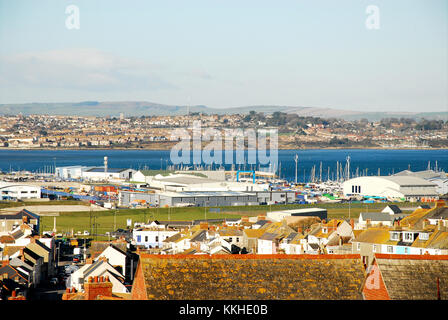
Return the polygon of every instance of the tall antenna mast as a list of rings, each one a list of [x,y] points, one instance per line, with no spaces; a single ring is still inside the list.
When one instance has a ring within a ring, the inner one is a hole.
[[[105,179],[107,179],[108,165],[108,158],[106,155],[104,158],[104,169]]]
[[[294,158],[295,162],[295,182],[297,185],[298,180],[297,182],[297,178],[298,162],[298,154],[296,154]]]
[[[346,169],[347,167],[346,180],[348,180],[350,179],[350,156],[347,156],[346,160],[347,162]]]

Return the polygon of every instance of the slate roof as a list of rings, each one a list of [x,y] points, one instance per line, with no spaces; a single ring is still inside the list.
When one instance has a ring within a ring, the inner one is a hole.
[[[19,277],[23,279],[21,280],[28,281],[28,276],[15,268],[9,265],[5,265],[7,266],[0,267],[0,275],[7,274],[9,279],[13,279]]]
[[[391,214],[380,212],[364,212],[360,213],[360,215],[365,222],[368,219],[372,221],[391,221],[393,220],[393,216],[389,215]]]
[[[22,209],[21,211],[14,213],[1,214],[0,216],[0,220],[6,219],[7,220],[22,220],[24,216],[28,217],[30,219],[40,219],[40,216],[26,209]]]
[[[396,205],[390,205],[386,206],[389,207],[394,213],[395,214],[403,213],[402,212],[402,210]]]
[[[266,224],[270,223],[270,221],[266,220],[261,220],[257,221],[254,225],[262,227]]]
[[[207,231],[205,230],[202,230],[195,232],[190,239],[190,241],[195,242],[201,242],[206,240],[207,235]]]
[[[175,242],[178,240],[179,240],[184,237],[186,236],[182,233],[181,232],[177,233],[169,237],[162,241],[166,243]]]
[[[260,240],[267,240],[271,241],[275,240],[275,238],[279,235],[274,233],[265,232],[262,236],[259,237]]]
[[[141,254],[140,261],[144,278],[144,285],[148,298],[159,300],[199,300],[203,299],[218,300],[314,300],[339,300],[362,299],[361,289],[366,275],[359,255],[226,255],[153,255]]]
[[[377,254],[375,258],[388,293],[391,299],[396,300],[437,300],[437,278],[439,278],[439,283],[441,299],[448,300],[448,256],[435,256],[429,257],[425,256],[393,255]]]
[[[106,241],[93,241],[90,248],[88,249],[90,253],[92,258],[94,259],[100,255],[107,247],[111,245],[111,243]],[[112,244],[114,248],[119,249],[124,252],[128,251],[127,250],[127,242],[118,240],[117,241],[113,241]]]
[[[428,215],[427,218],[432,219],[442,219],[447,220],[448,218],[448,207],[440,207],[442,208],[437,208],[432,211],[432,214]]]

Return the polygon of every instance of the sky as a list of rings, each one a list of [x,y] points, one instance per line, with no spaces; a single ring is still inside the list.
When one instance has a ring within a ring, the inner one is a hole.
[[[448,111],[448,0],[284,0],[278,1],[256,0],[135,0],[131,1],[103,0],[0,0],[0,104],[42,102],[114,101],[145,101],[173,105],[204,105],[217,108],[263,105],[302,106],[351,110],[415,112],[424,111]],[[66,21],[73,22],[73,12],[65,9],[74,4],[79,10],[79,29],[68,29]],[[375,6],[375,11],[368,10],[368,6]]]

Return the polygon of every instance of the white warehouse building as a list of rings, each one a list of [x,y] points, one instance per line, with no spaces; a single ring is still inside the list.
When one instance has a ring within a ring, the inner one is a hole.
[[[37,199],[41,198],[41,187],[17,183],[0,182],[0,200],[6,200],[29,199]]]
[[[417,201],[423,198],[430,199],[438,199],[438,194],[435,184],[431,182],[421,178],[409,176],[366,176],[348,180],[343,183],[343,192],[345,196],[351,196],[355,195],[366,196],[372,196],[385,197],[389,199],[404,199],[408,201]]]

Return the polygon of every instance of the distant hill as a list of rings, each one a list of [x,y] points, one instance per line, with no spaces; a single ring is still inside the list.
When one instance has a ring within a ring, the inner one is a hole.
[[[0,114],[7,115],[13,115],[21,113],[25,115],[36,114],[61,115],[98,116],[118,116],[123,112],[126,116],[171,115],[178,115],[187,114],[187,112],[200,112],[208,114],[245,114],[251,111],[263,112],[269,114],[278,111],[288,113],[294,113],[300,116],[306,116],[326,118],[340,118],[348,120],[356,120],[365,118],[371,121],[379,120],[383,118],[400,117],[419,119],[424,118],[430,120],[448,120],[448,112],[367,112],[348,110],[343,110],[332,108],[326,108],[295,106],[281,106],[265,105],[225,108],[212,108],[202,105],[186,107],[188,106],[167,105],[144,101],[103,102],[93,101],[83,101],[85,102],[48,103],[6,104],[0,104]]]

